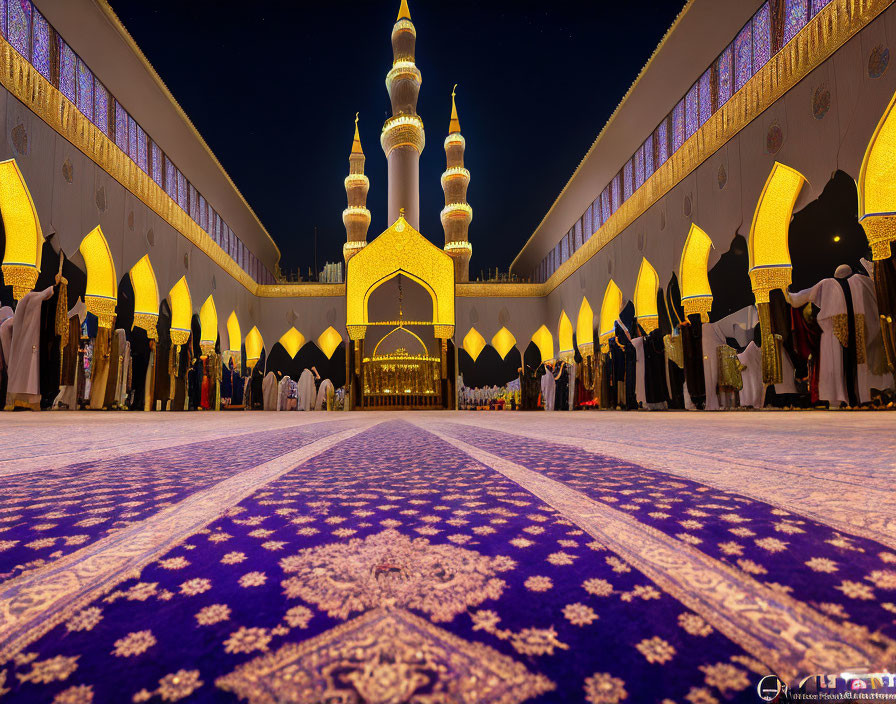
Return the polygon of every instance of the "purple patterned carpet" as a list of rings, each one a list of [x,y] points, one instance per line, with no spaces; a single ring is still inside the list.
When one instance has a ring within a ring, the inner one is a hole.
[[[58,542],[29,573],[0,585],[0,701],[62,704],[105,702],[395,703],[644,702],[691,704],[756,701],[756,683],[765,674],[809,674],[813,667],[882,666],[893,660],[895,555],[883,546],[742,496],[621,461],[510,434],[415,416],[412,422],[365,415],[365,426],[324,423],[187,446],[13,479],[0,493],[0,515],[17,515],[0,539],[28,543],[41,523],[57,523],[44,531]],[[126,521],[136,540],[146,540],[140,569],[121,572],[111,566],[120,547],[96,541]],[[44,623],[16,618],[31,594],[53,601]],[[199,527],[181,535],[172,528],[179,514]],[[277,456],[284,460],[270,475],[256,468]],[[65,545],[64,534],[87,534],[81,544]],[[106,522],[75,527],[86,516],[101,516]],[[209,487],[220,481],[219,504]],[[309,456],[290,460],[306,444]]]

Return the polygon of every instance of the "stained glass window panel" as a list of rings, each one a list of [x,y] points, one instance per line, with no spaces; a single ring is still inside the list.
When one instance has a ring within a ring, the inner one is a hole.
[[[223,245],[221,241],[220,219],[216,212],[212,210],[212,236],[213,240],[223,248]]]
[[[655,169],[654,154],[654,137],[652,134],[645,142],[642,148],[644,155],[644,180],[646,181],[653,174]]]
[[[685,101],[681,100],[673,110],[672,117],[672,153],[676,152],[683,144],[685,139]]]
[[[8,0],[8,42],[25,58],[30,60],[31,21],[32,9],[30,0]]]
[[[712,91],[711,70],[708,69],[701,77],[698,83],[699,121],[701,127],[709,118],[712,114]]]
[[[160,147],[153,142],[150,142],[151,168],[151,174],[154,181],[160,186],[162,186],[164,182],[162,167],[162,153]]]
[[[137,126],[135,121],[132,117],[128,116],[128,132],[129,138],[128,145],[128,154],[132,160],[137,161],[137,145],[138,141],[137,136]]]
[[[583,224],[581,218],[576,224],[575,228],[574,245],[574,251],[578,249],[582,244],[584,240],[583,231]]]
[[[564,263],[568,258],[569,254],[568,243],[568,236],[564,236],[561,240],[560,245],[560,256],[559,260],[560,264]]]
[[[36,10],[34,10],[33,17],[32,40],[32,52],[31,63],[47,80],[51,80],[50,52],[50,26],[44,17]]]
[[[771,31],[770,8],[767,1],[757,12],[754,16],[752,23],[753,45],[753,74],[759,71],[769,60],[771,56]]]
[[[733,68],[732,64],[733,54],[733,46],[729,45],[720,56],[717,69],[718,73],[718,107],[722,106],[731,98],[733,86],[732,82],[733,76]]]
[[[195,222],[199,223],[200,219],[199,210],[199,203],[198,194],[195,188],[190,183],[189,188],[189,196],[190,216]]]
[[[610,194],[611,186],[609,184],[601,194],[601,223],[602,225],[607,222],[611,214],[611,199]]]
[[[185,211],[187,210],[187,187],[186,189],[187,182],[183,174],[178,170],[176,174],[177,182],[177,201],[179,206]]]
[[[199,225],[203,231],[208,232],[208,215],[207,206],[204,196],[199,195],[198,199],[199,207]]]
[[[669,121],[668,118],[660,123],[656,131],[657,155],[657,167],[663,164],[669,159],[669,150],[668,131]]]
[[[96,80],[94,90],[94,121],[98,128],[105,134],[109,135],[109,97],[108,92],[100,82]]]
[[[832,1],[830,0],[811,0],[811,14],[813,17],[824,7]]]
[[[591,229],[592,233],[596,232],[602,225],[603,221],[601,201],[601,197],[599,194],[592,205],[592,227]]]
[[[0,0],[0,30],[4,37],[8,37],[7,10],[7,0]]]
[[[698,95],[698,85],[694,84],[685,97],[685,139],[691,137],[697,129],[699,116]]]
[[[623,202],[632,196],[633,170],[633,161],[631,158],[625,165],[623,169]]]
[[[618,173],[614,178],[612,183],[611,196],[612,212],[615,213],[621,205],[622,189],[621,191],[622,174]]]
[[[137,143],[137,157],[136,161],[139,167],[145,172],[149,172],[148,159],[148,153],[147,136],[144,130],[138,125],[136,125]]]
[[[634,161],[634,190],[640,188],[644,181],[644,149],[642,145],[635,154]]]
[[[60,72],[59,81],[59,89],[72,103],[76,103],[77,95],[77,58],[73,50],[60,38],[58,46],[59,50],[59,67]]]
[[[164,157],[165,173],[165,189],[167,193],[172,199],[176,200],[177,194],[177,185],[176,170],[173,164],[167,156]]]
[[[78,108],[88,119],[93,120],[93,98],[94,78],[92,73],[83,61],[82,62],[79,58],[77,68],[78,91],[77,104]]]
[[[115,140],[118,147],[127,154],[128,152],[128,115],[122,106],[116,100],[115,105]]]
[[[748,23],[737,36],[734,42],[734,90],[739,91],[753,75],[752,48],[752,24]]]
[[[783,38],[784,45],[791,40],[805,25],[808,19],[808,0],[785,0]]]
[[[593,222],[593,205],[590,205],[585,212],[583,216],[583,240],[588,240],[595,229]]]

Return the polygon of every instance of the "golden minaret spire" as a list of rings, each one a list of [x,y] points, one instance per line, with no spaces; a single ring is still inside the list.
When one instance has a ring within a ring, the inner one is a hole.
[[[364,174],[365,158],[361,144],[358,128],[359,113],[356,113],[354,136],[350,156],[350,171],[344,182],[347,196],[347,207],[343,212],[343,222],[346,229],[347,239],[343,249],[344,257],[346,262],[366,244],[366,236],[372,216],[366,206],[366,200],[369,188],[369,178]]]
[[[411,20],[406,0],[402,0],[397,19],[392,30],[393,65],[386,77],[386,85],[391,102],[392,116],[385,122],[381,136],[381,144],[388,161],[388,195],[387,224],[391,226],[398,218],[401,207],[405,209],[405,219],[414,228],[419,230],[419,159],[425,144],[423,123],[417,112],[417,102],[422,76],[415,63],[416,30]]]
[[[455,267],[455,281],[464,282],[469,280],[469,265],[472,249],[468,239],[468,231],[472,218],[472,209],[467,202],[467,191],[470,179],[470,173],[464,166],[465,139],[461,134],[456,105],[456,83],[452,92],[452,108],[448,135],[444,144],[447,162],[447,167],[441,178],[446,204],[441,213],[441,220],[445,234],[445,251],[452,257]]]

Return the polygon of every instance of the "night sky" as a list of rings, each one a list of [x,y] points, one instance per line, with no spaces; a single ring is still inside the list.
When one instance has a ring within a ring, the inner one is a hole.
[[[392,60],[390,36],[400,1],[214,0],[110,0],[111,5],[280,247],[284,272],[314,266],[314,227],[318,227],[317,262],[340,261],[345,234],[341,219],[355,111],[360,111],[360,129],[371,185],[367,204],[373,215],[368,241],[386,228],[386,161],[378,141],[382,125],[391,112],[384,81]],[[445,202],[439,178],[446,165],[443,144],[449,123],[451,85],[458,83],[458,108],[471,178],[467,201],[473,206],[471,280],[484,269],[506,269],[531,235],[684,4],[682,0],[508,2],[408,0],[417,35],[417,64],[423,75],[418,111],[426,127],[427,144],[421,158],[421,230],[437,246],[445,244],[439,214]]]

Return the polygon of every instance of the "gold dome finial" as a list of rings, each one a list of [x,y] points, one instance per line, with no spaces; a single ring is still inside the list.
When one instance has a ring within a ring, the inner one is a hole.
[[[356,113],[355,124],[355,129],[353,143],[351,153],[354,154],[363,154],[358,128],[359,113]]]
[[[452,93],[452,108],[449,129],[449,134],[460,133],[461,130],[458,117],[455,100],[457,84],[455,84]]]
[[[411,20],[411,18],[407,2],[407,0],[401,0],[400,9],[396,21],[399,21],[403,19]]]

